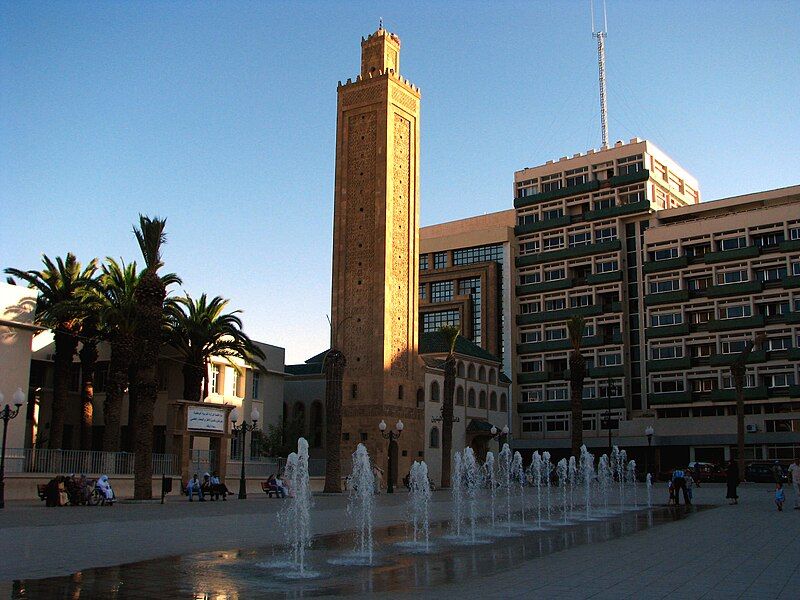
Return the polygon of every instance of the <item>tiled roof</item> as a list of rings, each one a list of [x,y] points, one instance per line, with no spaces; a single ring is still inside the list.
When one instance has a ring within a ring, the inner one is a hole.
[[[285,365],[285,373],[296,376],[311,375],[317,375],[322,374],[322,362],[317,363],[307,363],[301,364]]]
[[[448,354],[449,350],[448,342],[446,336],[440,332],[428,332],[420,335],[419,342],[419,354],[438,353]],[[455,353],[497,363],[501,362],[499,358],[488,352],[473,342],[467,339],[462,336],[458,336],[455,346]]]

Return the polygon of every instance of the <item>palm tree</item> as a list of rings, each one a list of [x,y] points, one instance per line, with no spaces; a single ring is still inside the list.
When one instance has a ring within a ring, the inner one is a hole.
[[[570,398],[571,416],[571,433],[572,455],[579,456],[582,443],[583,420],[582,415],[582,401],[584,382],[587,370],[586,360],[581,353],[581,346],[586,322],[582,316],[577,315],[570,317],[567,321],[567,327],[572,350],[569,359]]]
[[[451,461],[453,414],[453,403],[455,388],[456,370],[455,347],[461,328],[451,325],[440,327],[439,333],[445,338],[448,349],[448,354],[443,366],[445,371],[442,412],[442,434],[441,438],[442,450],[441,487],[450,487],[451,471]]]
[[[184,384],[183,397],[187,400],[198,402],[202,399],[201,395],[205,390],[204,384],[208,378],[207,374],[209,361],[212,356],[222,356],[228,359],[239,358],[256,368],[262,368],[258,360],[265,360],[265,354],[242,330],[242,321],[237,315],[241,311],[224,312],[229,301],[218,296],[209,301],[205,293],[195,300],[188,294],[184,297],[175,298],[169,310],[168,343],[179,352],[184,362],[183,371]]]
[[[135,308],[135,318],[136,372],[134,382],[136,401],[134,488],[134,499],[150,499],[152,495],[152,472],[153,416],[158,393],[158,361],[162,340],[162,327],[164,320],[164,304],[166,296],[166,286],[157,272],[163,265],[161,257],[161,248],[166,239],[164,232],[166,220],[139,215],[139,228],[133,230],[143,256],[145,266],[134,292]]]
[[[81,348],[78,353],[81,365],[81,411],[80,444],[81,450],[92,450],[92,444],[94,384],[97,360],[99,355],[97,346],[99,339],[99,307],[96,300],[88,298],[86,308],[87,312],[82,324],[81,339]]]
[[[96,259],[91,260],[84,268],[72,253],[68,253],[65,260],[58,256],[54,262],[44,254],[42,260],[45,268],[41,271],[30,270],[24,271],[12,268],[5,269],[6,273],[27,282],[30,288],[37,290],[36,320],[38,324],[53,330],[55,348],[53,394],[48,445],[52,449],[61,449],[65,443],[63,439],[65,416],[68,405],[68,388],[74,355],[77,349],[85,312],[82,302],[84,291],[92,286],[93,276],[97,268]]]
[[[342,391],[344,372],[346,365],[345,354],[334,345],[326,354],[323,366],[326,384],[326,405],[325,409],[326,417],[326,473],[324,493],[341,493],[342,489],[341,476],[341,439],[342,417]]]
[[[729,368],[734,384],[736,400],[737,431],[738,468],[740,477],[744,477],[745,459],[744,391],[746,375],[746,363],[752,351],[763,342],[766,336],[762,331],[761,333],[757,334],[754,340],[749,340]]]

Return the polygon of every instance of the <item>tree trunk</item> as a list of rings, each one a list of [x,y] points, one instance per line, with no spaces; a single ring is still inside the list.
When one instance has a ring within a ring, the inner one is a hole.
[[[456,371],[456,363],[455,356],[450,354],[445,362],[444,369],[445,373],[443,394],[442,417],[442,433],[441,442],[442,448],[441,471],[441,487],[446,488],[450,486],[451,482],[451,466],[452,436]]]
[[[107,452],[118,452],[122,448],[121,431],[121,411],[125,390],[128,385],[130,364],[133,356],[133,340],[131,335],[120,335],[111,340],[111,354],[104,406],[104,425],[103,450]]]
[[[326,382],[326,437],[325,441],[326,453],[326,473],[324,493],[342,493],[341,476],[342,392],[344,370],[346,366],[346,359],[343,353],[333,347],[326,356],[324,366]]]
[[[184,385],[183,390],[183,399],[195,402],[200,402],[202,398],[203,370],[202,365],[185,364],[182,369]]]
[[[139,369],[139,380],[136,385],[137,391],[137,398],[135,432],[134,485],[134,498],[139,500],[152,498],[152,461],[154,410],[157,398],[157,384],[155,380],[155,369]]]
[[[135,429],[137,421],[137,389],[135,384],[137,375],[137,369],[133,363],[129,368],[128,373],[128,424],[126,437],[124,441],[124,447],[126,452],[133,452],[135,443]]]
[[[205,358],[203,368],[203,388],[202,401],[209,397],[209,360]]]
[[[55,353],[54,366],[53,398],[51,407],[50,424],[48,439],[48,448],[53,449],[63,449],[63,439],[65,419],[65,414],[68,406],[69,394],[69,386],[73,359],[78,343],[77,338],[65,329],[57,328],[54,333]]]
[[[85,332],[87,336],[84,340],[79,354],[81,365],[81,375],[82,379],[81,392],[81,403],[82,407],[81,418],[80,449],[87,451],[92,450],[94,382],[96,366],[98,355],[96,336],[96,329],[91,328]]]
[[[573,456],[578,457],[583,443],[583,438],[582,397],[586,367],[586,362],[584,357],[577,351],[573,350],[569,358],[570,374],[570,396],[571,418],[571,451]]]
[[[743,477],[745,472],[745,427],[744,390],[746,371],[746,363],[742,362],[739,364],[735,364],[730,367],[735,389],[736,402],[737,442],[737,449],[738,455],[737,460],[740,477]]]

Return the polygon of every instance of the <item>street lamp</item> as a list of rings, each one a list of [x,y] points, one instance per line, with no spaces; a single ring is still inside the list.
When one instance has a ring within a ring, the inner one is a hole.
[[[393,493],[394,489],[394,481],[396,466],[394,463],[394,456],[397,446],[397,440],[402,433],[404,426],[401,420],[398,420],[395,426],[396,431],[387,431],[387,423],[382,419],[378,426],[382,437],[389,440],[388,451],[388,470],[387,493]]]
[[[501,449],[506,442],[507,436],[509,432],[508,425],[503,426],[502,430],[497,431],[499,430],[493,425],[490,431],[492,439],[499,436],[502,438],[498,442]]]
[[[0,454],[0,509],[4,508],[4,468],[6,449],[6,442],[8,422],[16,417],[19,413],[21,407],[25,400],[25,396],[21,388],[17,388],[13,396],[13,400],[15,407],[13,411],[7,403],[0,412],[0,417],[3,421],[3,427],[2,450]],[[2,392],[0,392],[0,404],[2,404],[4,399]]]
[[[229,417],[232,425],[232,430],[241,434],[241,440],[240,449],[242,454],[241,461],[240,486],[238,496],[239,499],[247,499],[246,487],[245,466],[245,456],[246,432],[254,432],[258,430],[257,423],[260,417],[257,408],[253,408],[251,412],[251,423],[244,421],[237,427],[237,422],[239,418],[238,408],[234,408],[231,412]]]
[[[647,436],[648,444],[648,449],[646,463],[646,473],[649,473],[650,459],[651,452],[652,440],[654,433],[654,429],[651,425],[645,428],[645,435]]]

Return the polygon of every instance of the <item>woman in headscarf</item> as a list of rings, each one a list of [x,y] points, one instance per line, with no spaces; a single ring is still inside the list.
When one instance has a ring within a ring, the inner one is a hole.
[[[113,491],[110,485],[109,480],[107,475],[102,475],[97,482],[96,486],[100,491],[103,495],[107,503],[110,505],[113,503],[114,496]]]
[[[738,504],[738,499],[737,488],[739,481],[739,470],[736,461],[731,460],[727,469],[726,477],[727,487],[727,493],[726,498],[730,500],[729,504]]]

